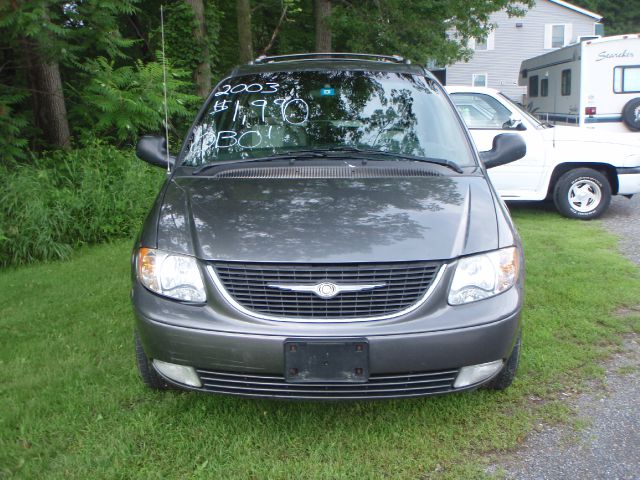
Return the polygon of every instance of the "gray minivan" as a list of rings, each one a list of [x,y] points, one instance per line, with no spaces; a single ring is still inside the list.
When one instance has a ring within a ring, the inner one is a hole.
[[[236,69],[217,85],[198,114],[177,156],[169,156],[163,137],[145,136],[138,142],[137,155],[170,171],[134,246],[132,299],[136,318],[135,348],[141,379],[152,389],[178,388],[251,397],[342,400],[412,397],[486,387],[504,390],[513,380],[519,359],[524,266],[520,241],[506,208],[489,181],[486,169],[521,158],[526,148],[517,133],[496,136],[493,150],[479,155],[462,120],[441,85],[427,70],[396,57],[350,54],[303,54],[262,58]]]

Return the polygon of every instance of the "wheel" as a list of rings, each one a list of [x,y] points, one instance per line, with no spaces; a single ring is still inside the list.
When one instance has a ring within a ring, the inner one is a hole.
[[[486,388],[492,390],[503,390],[510,386],[514,380],[519,362],[521,342],[521,332],[519,334],[511,354],[499,374],[483,386]]]
[[[137,331],[134,335],[135,350],[136,362],[139,374],[144,384],[148,387],[155,390],[169,390],[174,388],[165,381],[156,371],[146,355],[143,348]]]
[[[635,98],[626,103],[622,111],[622,115],[623,121],[631,131],[640,131],[640,96],[639,98]]]
[[[607,178],[603,173],[587,168],[578,168],[564,173],[555,184],[553,197],[556,208],[563,215],[569,218],[589,220],[599,217],[608,207],[611,200],[611,187]]]

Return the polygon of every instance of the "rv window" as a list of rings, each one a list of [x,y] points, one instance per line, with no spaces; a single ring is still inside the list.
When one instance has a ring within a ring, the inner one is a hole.
[[[548,79],[546,78],[544,79],[542,79],[540,83],[540,95],[543,97],[547,97],[548,95]]]
[[[538,97],[538,82],[539,78],[536,74],[535,76],[531,76],[529,79],[529,87],[528,94],[529,92],[529,97]]]
[[[629,67],[614,67],[614,93],[640,93],[640,66],[633,66]]]
[[[561,72],[561,96],[567,96],[571,95],[571,69],[566,69]]]

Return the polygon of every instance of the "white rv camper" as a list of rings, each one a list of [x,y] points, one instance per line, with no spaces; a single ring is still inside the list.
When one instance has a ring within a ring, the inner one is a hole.
[[[519,85],[528,87],[527,100],[528,109],[544,121],[615,131],[635,132],[640,131],[640,33],[590,39],[523,61],[521,67]]]

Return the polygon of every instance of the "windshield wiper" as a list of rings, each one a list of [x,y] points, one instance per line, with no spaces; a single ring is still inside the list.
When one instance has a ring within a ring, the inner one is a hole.
[[[426,157],[415,155],[370,149],[362,149],[354,147],[340,147],[342,148],[327,149],[327,151],[336,151],[341,153],[345,153],[351,152],[367,156],[381,156],[392,157],[400,159],[407,160],[431,163],[447,167],[459,173],[463,173],[463,170],[454,162],[444,159],[432,157]]]
[[[208,162],[201,165],[192,172],[192,175],[197,175],[208,169],[226,165],[267,161],[284,160],[293,160],[305,158],[325,158],[326,154],[322,152],[318,152],[315,150],[303,150],[305,151],[289,152],[285,152],[268,156],[251,158],[228,160]]]

